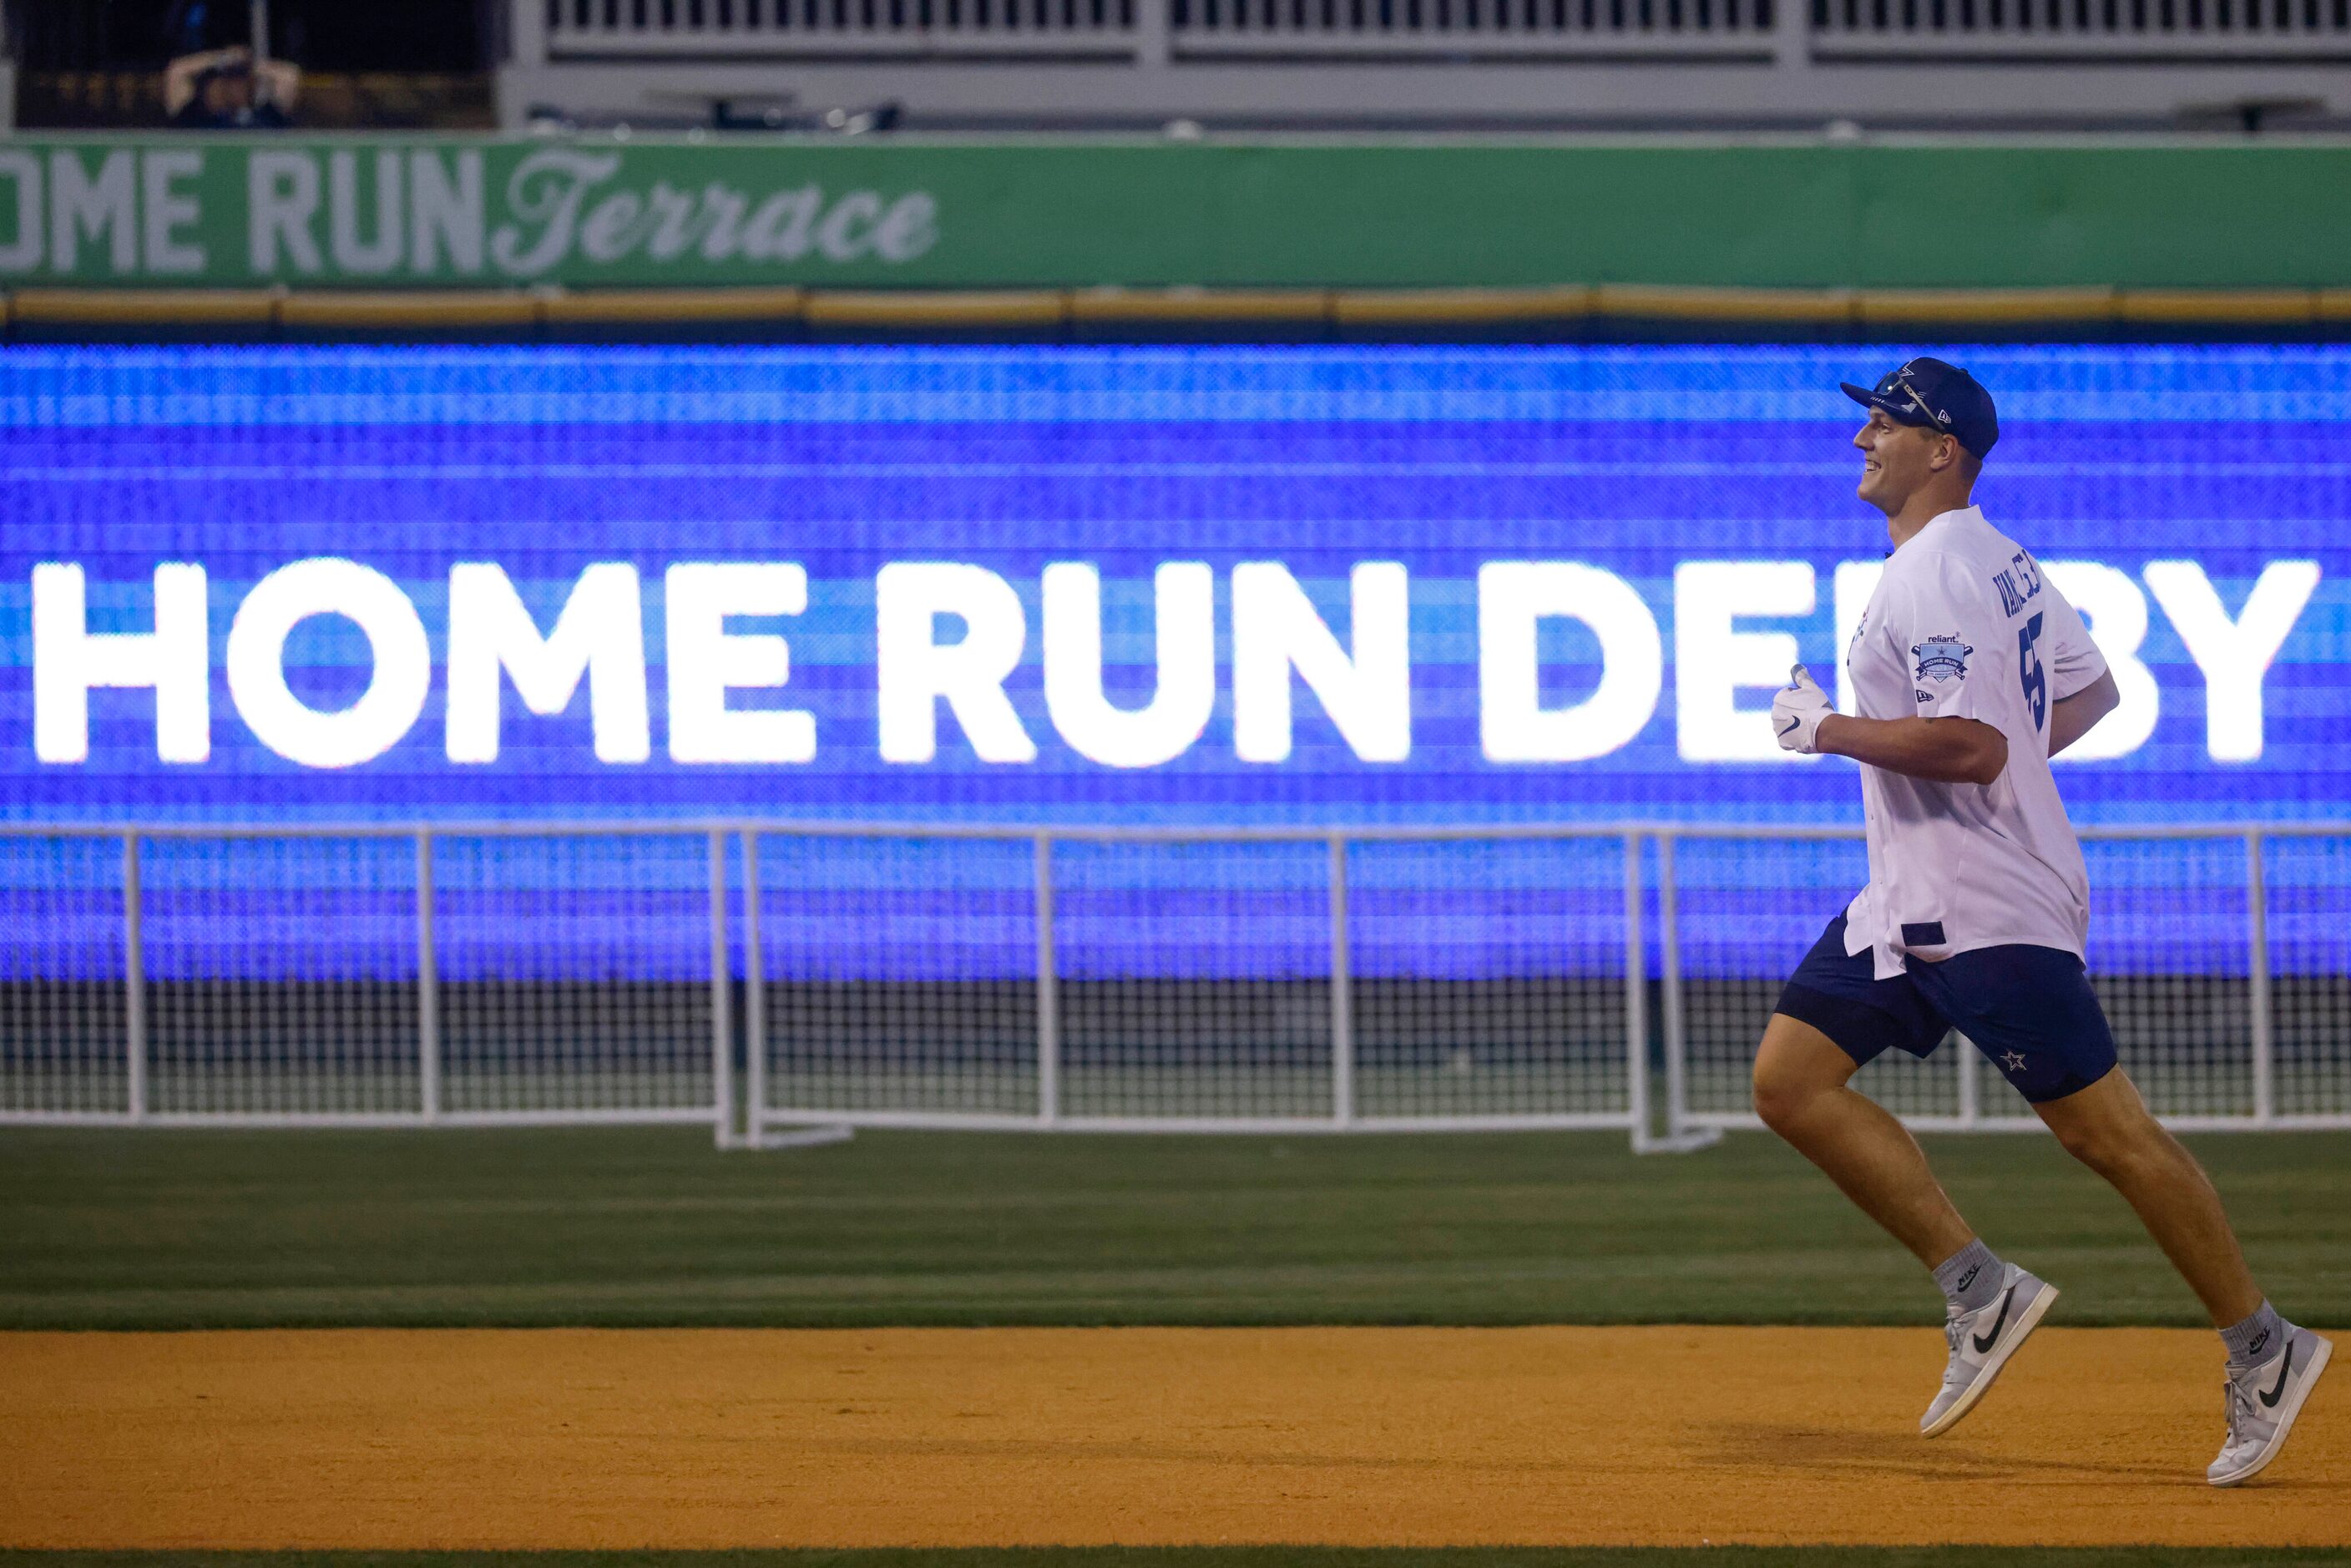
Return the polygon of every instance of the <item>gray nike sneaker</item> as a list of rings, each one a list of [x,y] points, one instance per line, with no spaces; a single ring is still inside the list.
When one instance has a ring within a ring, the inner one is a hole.
[[[1941,1390],[1920,1420],[1921,1434],[1930,1438],[1948,1429],[1971,1410],[1989,1389],[2006,1363],[2042,1320],[2059,1294],[2055,1288],[2012,1264],[2004,1266],[2000,1293],[1982,1309],[1949,1315],[1945,1328],[1950,1354]]]
[[[2208,1479],[2214,1487],[2231,1487],[2246,1481],[2269,1465],[2282,1448],[2308,1396],[2332,1357],[2332,1342],[2309,1331],[2288,1324],[2283,1352],[2263,1364],[2223,1375],[2227,1438],[2218,1458],[2208,1468]]]

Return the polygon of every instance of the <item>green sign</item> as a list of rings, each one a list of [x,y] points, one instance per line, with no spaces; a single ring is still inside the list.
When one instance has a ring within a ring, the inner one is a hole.
[[[2351,282],[2351,146],[2124,143],[2053,145],[1461,142],[1291,144],[1114,142],[298,139],[198,137],[0,141],[0,282],[158,286],[848,285],[852,287],[1319,286],[1367,287],[1625,283],[1775,287],[2316,287]]]

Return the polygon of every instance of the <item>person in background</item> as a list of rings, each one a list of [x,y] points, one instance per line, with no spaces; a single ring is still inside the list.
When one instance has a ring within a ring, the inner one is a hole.
[[[172,0],[162,26],[166,56],[172,57],[195,54],[217,48],[229,40],[231,27],[241,37],[251,25],[249,5],[216,5],[214,0]],[[225,14],[234,8],[235,16]]]
[[[282,129],[290,125],[299,86],[299,69],[288,61],[256,60],[246,46],[235,46],[186,56],[170,62],[164,75],[164,104],[170,124],[178,129]]]

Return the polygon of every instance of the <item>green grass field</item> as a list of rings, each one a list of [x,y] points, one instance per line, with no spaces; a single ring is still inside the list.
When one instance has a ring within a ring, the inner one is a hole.
[[[1694,1155],[1636,1158],[1615,1134],[1339,1138],[1152,1138],[872,1134],[831,1148],[719,1155],[698,1129],[398,1134],[7,1132],[0,1141],[0,1327],[89,1329],[334,1325],[1646,1322],[1932,1322],[1940,1303],[1914,1264],[1776,1140],[1746,1134]],[[0,1568],[1924,1568],[1951,1557],[1938,1549],[1354,1550],[1200,1549],[683,1553],[0,1552]],[[2118,1199],[2043,1137],[1934,1139],[1928,1150],[1961,1206],[1997,1244],[2064,1282],[2063,1322],[2196,1324],[2198,1309]],[[2307,1322],[2351,1324],[2351,1134],[2196,1139],[2273,1295]],[[1980,1568],[2164,1568],[2351,1563],[2351,1552],[2147,1549],[1968,1551]]]
[[[683,1552],[0,1552],[0,1568],[1942,1568],[1962,1553],[1953,1548],[1806,1548],[1464,1549],[1232,1548],[1114,1548]],[[1964,1562],[1983,1568],[2287,1568],[2351,1563],[2351,1549],[2200,1549],[2156,1547],[2014,1549],[1969,1547]]]
[[[1896,1323],[1938,1322],[1941,1303],[1916,1265],[1775,1139],[1742,1134],[1693,1155],[1634,1157],[1619,1134],[1244,1138],[867,1134],[831,1148],[720,1155],[699,1130],[395,1133],[124,1133],[11,1129],[0,1134],[0,1327],[82,1329],[323,1325],[1729,1322]],[[2042,1136],[1933,1139],[1929,1152],[1961,1207],[1992,1242],[2064,1285],[2063,1322],[2191,1325],[2199,1311],[2118,1197]],[[2302,1322],[2351,1325],[2351,1134],[2273,1134],[2198,1138],[2268,1290]]]

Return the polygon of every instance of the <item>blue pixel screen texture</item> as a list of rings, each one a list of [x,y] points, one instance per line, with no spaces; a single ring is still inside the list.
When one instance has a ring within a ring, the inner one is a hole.
[[[7,819],[45,822],[465,822],[590,819],[1325,826],[1640,821],[1858,822],[1853,764],[1779,757],[1764,711],[1793,656],[1835,690],[1841,643],[1887,545],[1883,517],[1855,498],[1861,411],[1836,390],[1926,352],[1968,366],[1998,399],[2002,431],[1977,498],[2085,612],[2126,699],[2090,757],[2060,765],[2067,807],[2082,823],[2309,821],[2343,816],[2351,747],[2351,350],[2323,345],[1592,347],[15,348],[0,350],[0,760]],[[1519,947],[1597,938],[1622,862],[1588,843],[1479,848],[1487,886],[1525,888],[1514,920],[1432,959],[1439,888],[1462,873],[1409,845],[1368,852],[1364,925],[1364,968],[1507,969]],[[912,847],[888,867],[809,842],[788,874],[802,889],[1014,885],[1026,846]],[[1069,878],[1099,878],[1105,954],[1134,890],[1259,876],[1319,897],[1320,852],[1122,873],[1117,848],[1070,848]],[[2093,878],[2160,885],[2179,915],[2227,847],[2132,848]],[[592,855],[532,841],[467,848],[536,885],[592,883]],[[1280,942],[1219,941],[1207,921],[1159,958],[1219,972],[1290,964]],[[1815,931],[1860,868],[1857,845],[1804,860],[1823,894],[1779,939]],[[904,963],[932,975],[1008,972],[1026,962],[975,939]],[[1687,914],[1698,935],[1740,924],[1739,872],[1726,858],[1718,899]],[[2182,967],[2228,965],[2226,923],[2183,937]],[[689,902],[701,862],[681,847],[666,877]]]

